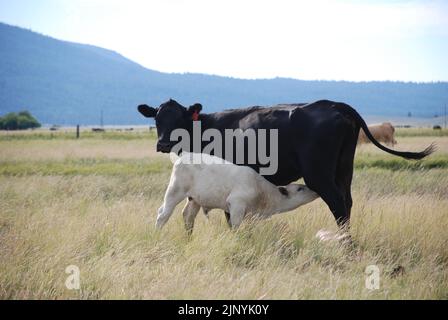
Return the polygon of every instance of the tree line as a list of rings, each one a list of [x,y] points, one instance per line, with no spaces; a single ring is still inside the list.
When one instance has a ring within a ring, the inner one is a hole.
[[[0,118],[0,130],[18,130],[31,129],[41,127],[41,125],[38,120],[31,115],[29,111],[23,111],[16,113],[12,112],[7,114]]]

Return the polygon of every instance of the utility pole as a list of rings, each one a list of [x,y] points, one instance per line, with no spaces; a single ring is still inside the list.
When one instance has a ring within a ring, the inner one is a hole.
[[[445,102],[444,115],[444,129],[448,128],[447,127],[447,106]]]

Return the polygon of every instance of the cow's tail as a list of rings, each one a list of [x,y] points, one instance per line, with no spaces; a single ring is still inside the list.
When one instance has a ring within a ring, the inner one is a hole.
[[[370,132],[366,123],[359,113],[354,109],[348,105],[343,103],[338,103],[334,105],[335,108],[344,114],[348,115],[357,122],[364,131],[366,135],[372,143],[380,149],[391,154],[405,158],[410,159],[419,160],[433,153],[436,149],[436,145],[433,143],[421,152],[410,152],[398,151],[390,149],[384,146],[377,141]]]

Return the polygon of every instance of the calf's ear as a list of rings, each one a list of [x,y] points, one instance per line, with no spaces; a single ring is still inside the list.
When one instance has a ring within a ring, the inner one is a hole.
[[[145,104],[138,106],[138,111],[145,117],[149,118],[153,118],[155,117],[157,113],[157,109],[156,109]]]
[[[278,187],[279,192],[284,195],[287,196],[289,195],[287,194],[289,194],[287,189],[285,187],[279,186],[281,187]]]

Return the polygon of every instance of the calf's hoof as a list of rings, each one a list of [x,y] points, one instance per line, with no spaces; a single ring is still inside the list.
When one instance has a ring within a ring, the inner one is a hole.
[[[166,221],[160,220],[162,219],[157,219],[155,224],[155,228],[158,230],[162,229],[162,228],[164,225]]]

